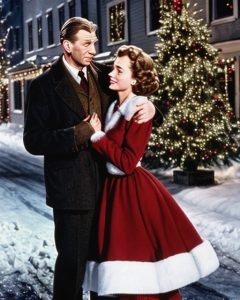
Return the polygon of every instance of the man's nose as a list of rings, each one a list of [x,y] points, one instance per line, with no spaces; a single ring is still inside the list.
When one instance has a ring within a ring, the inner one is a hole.
[[[95,45],[91,45],[89,49],[89,54],[90,52],[93,56],[94,55],[96,54],[96,50]]]

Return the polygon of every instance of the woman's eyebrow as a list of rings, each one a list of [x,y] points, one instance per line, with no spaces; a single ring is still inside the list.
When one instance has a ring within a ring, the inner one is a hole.
[[[121,66],[117,65],[114,66],[119,70],[123,70],[123,68]]]

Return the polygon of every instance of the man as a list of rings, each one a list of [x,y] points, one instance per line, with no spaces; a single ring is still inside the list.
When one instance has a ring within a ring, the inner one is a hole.
[[[93,64],[92,60],[96,53],[95,44],[97,40],[96,33],[96,25],[85,19],[78,17],[74,17],[65,22],[61,30],[60,38],[64,54],[53,64],[51,68],[32,82],[28,95],[24,133],[24,143],[27,150],[34,155],[44,155],[44,169],[47,205],[52,206],[55,226],[55,241],[58,254],[55,266],[53,300],[71,300],[82,299],[82,284],[87,257],[97,248],[93,245],[96,240],[92,239],[94,243],[90,245],[90,237],[93,230],[93,221],[101,191],[101,182],[104,176],[102,164],[96,152],[91,149],[89,139],[94,131],[88,121],[91,114],[95,112],[104,120],[106,110],[113,97],[108,88],[108,74],[109,70],[106,66]],[[153,117],[155,110],[151,103],[139,108],[140,122]]]

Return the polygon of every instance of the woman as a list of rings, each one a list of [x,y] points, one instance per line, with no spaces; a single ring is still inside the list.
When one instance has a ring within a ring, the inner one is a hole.
[[[219,264],[216,254],[208,241],[202,239],[184,213],[163,185],[150,173],[140,166],[140,160],[144,153],[151,131],[152,123],[138,124],[134,121],[134,108],[136,103],[142,103],[148,99],[144,96],[155,92],[159,85],[157,74],[154,68],[152,59],[140,49],[134,46],[121,46],[118,51],[110,77],[110,89],[118,91],[118,99],[109,107],[105,125],[105,132],[101,131],[101,123],[96,113],[92,117],[90,122],[96,132],[91,136],[92,145],[107,161],[108,174],[105,183],[99,218],[99,239],[98,259],[88,262],[84,283],[84,289],[94,291],[101,295],[118,295],[120,299],[160,299],[174,300],[182,299],[177,289],[198,280],[216,270]]]

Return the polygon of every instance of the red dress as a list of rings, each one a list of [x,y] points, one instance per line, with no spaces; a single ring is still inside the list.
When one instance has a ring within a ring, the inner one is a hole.
[[[93,147],[106,159],[109,174],[106,178],[102,197],[99,219],[99,256],[97,260],[88,262],[83,286],[84,290],[96,291],[99,295],[118,294],[159,294],[174,290],[192,283],[216,270],[219,264],[216,254],[209,242],[201,238],[187,217],[168,191],[157,178],[140,166],[139,162],[146,148],[151,131],[151,122],[137,124],[132,118],[136,103],[147,101],[145,97],[137,96],[126,101],[114,112],[114,102],[110,107],[107,115],[105,131],[96,133],[92,136]]]

